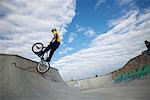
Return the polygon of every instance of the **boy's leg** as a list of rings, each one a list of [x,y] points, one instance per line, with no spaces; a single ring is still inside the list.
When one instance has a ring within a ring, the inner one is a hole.
[[[51,49],[51,44],[47,46],[44,50],[44,51],[41,52],[42,55],[45,55],[43,54]]]
[[[50,62],[55,50],[53,49],[51,49],[49,56],[47,59],[47,62]]]
[[[54,53],[59,46],[59,44],[55,43],[51,49],[49,56],[47,59],[47,62],[51,62],[50,61]]]

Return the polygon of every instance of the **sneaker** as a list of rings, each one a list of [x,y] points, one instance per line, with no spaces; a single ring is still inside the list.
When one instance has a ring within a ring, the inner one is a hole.
[[[47,59],[43,61],[50,62],[50,59],[47,58]]]
[[[44,55],[41,51],[40,53],[39,51],[38,56],[40,56],[40,57]]]

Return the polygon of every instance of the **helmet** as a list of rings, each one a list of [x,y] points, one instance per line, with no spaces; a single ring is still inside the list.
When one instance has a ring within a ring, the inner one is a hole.
[[[54,28],[51,30],[52,32],[57,31],[57,30],[58,29]]]
[[[148,42],[148,40],[145,40],[145,44],[149,43]]]

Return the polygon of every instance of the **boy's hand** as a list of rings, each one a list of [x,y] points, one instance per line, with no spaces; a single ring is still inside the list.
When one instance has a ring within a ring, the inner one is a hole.
[[[52,42],[52,41],[48,44],[50,45]]]

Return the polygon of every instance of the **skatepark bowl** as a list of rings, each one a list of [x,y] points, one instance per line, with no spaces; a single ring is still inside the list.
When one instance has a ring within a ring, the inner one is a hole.
[[[150,56],[143,54],[136,57],[130,60],[124,67],[106,75],[88,78],[85,79],[73,80],[65,82],[61,77],[58,70],[54,68],[51,67],[49,71],[47,73],[41,74],[37,72],[36,68],[38,63],[29,59],[16,55],[2,54],[0,54],[0,100],[150,100]]]

